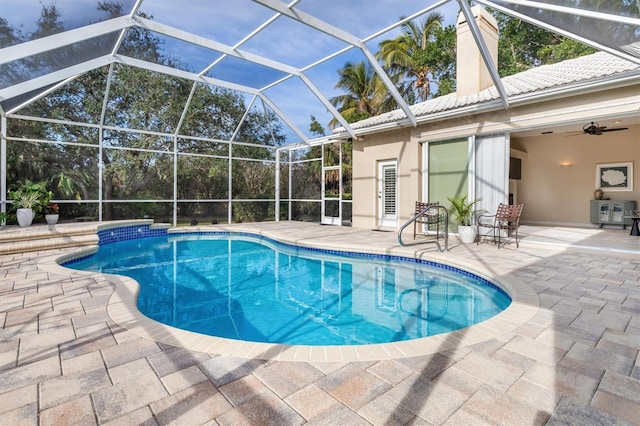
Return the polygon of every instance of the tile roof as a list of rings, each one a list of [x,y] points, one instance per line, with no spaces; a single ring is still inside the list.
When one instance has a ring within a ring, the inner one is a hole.
[[[640,71],[640,65],[634,63],[604,52],[593,54],[557,63],[536,67],[501,79],[508,97],[520,96],[528,94],[541,93],[550,89],[567,88],[587,82],[636,71]],[[454,93],[425,101],[411,106],[411,110],[417,118],[430,114],[438,113],[475,105],[499,99],[498,90],[493,86],[478,93],[459,97]],[[399,109],[351,124],[353,129],[361,129],[394,122],[406,118],[405,113]],[[343,128],[335,129],[335,133],[342,132]]]

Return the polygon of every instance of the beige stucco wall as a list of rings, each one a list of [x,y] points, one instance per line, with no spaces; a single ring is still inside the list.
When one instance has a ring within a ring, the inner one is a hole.
[[[377,218],[380,199],[378,197],[378,165],[379,161],[398,160],[398,179],[397,183],[398,197],[398,211],[401,216],[400,220],[405,221],[409,218],[414,208],[414,202],[420,199],[420,186],[418,144],[409,142],[409,130],[392,131],[373,135],[368,135],[354,144],[353,157],[353,196],[352,225],[356,227],[374,229],[378,228]]]
[[[460,12],[457,23],[457,55],[459,59],[456,69],[457,91],[458,95],[466,95],[477,93],[486,88],[493,86],[493,81],[480,52],[464,15]],[[497,64],[498,52],[498,27],[496,19],[482,7],[476,4],[472,9],[473,14],[488,51],[493,60],[494,64]]]
[[[605,196],[615,200],[635,200],[640,209],[640,126],[630,126],[628,131],[609,132],[600,136],[580,135],[576,136],[554,135],[545,135],[527,138],[512,138],[511,147],[526,152],[526,159],[522,159],[522,179],[517,184],[518,201],[527,203],[523,212],[523,222],[542,224],[590,225],[589,208],[589,201],[594,199],[596,164],[605,163],[634,162],[634,190],[621,192],[605,192]],[[570,168],[560,167],[564,163],[573,164]]]

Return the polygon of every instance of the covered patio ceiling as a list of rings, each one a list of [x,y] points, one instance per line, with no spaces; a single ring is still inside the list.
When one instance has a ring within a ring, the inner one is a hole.
[[[30,36],[28,41],[3,46],[0,50],[0,114],[6,117],[19,116],[21,109],[90,70],[116,64],[135,67],[193,81],[192,96],[197,84],[221,87],[242,93],[250,109],[259,105],[276,113],[293,137],[287,141],[292,144],[313,142],[308,130],[309,116],[335,118],[350,136],[355,137],[356,133],[329,101],[334,94],[337,71],[348,61],[368,61],[380,77],[411,124],[416,125],[416,118],[373,54],[379,41],[396,37],[402,24],[436,12],[443,14],[446,22],[452,23],[460,11],[465,15],[505,108],[509,108],[509,99],[489,55],[466,0],[409,0],[330,1],[294,0],[288,3],[278,0],[236,0],[213,5],[209,0],[194,0],[178,3],[172,0],[122,0],[110,9],[115,17],[111,17],[92,0],[58,1],[55,5],[65,25],[64,31],[54,29],[48,33],[36,34],[32,31],[43,7],[38,0],[4,0],[0,20]],[[640,5],[635,1],[603,2],[503,0],[475,0],[474,3],[500,11],[633,62],[640,64]],[[128,31],[147,30],[162,42],[166,55],[174,59],[170,65],[151,62],[147,58],[128,56],[122,48]],[[184,117],[191,99],[189,95],[184,108]],[[604,22],[608,31],[601,31]]]

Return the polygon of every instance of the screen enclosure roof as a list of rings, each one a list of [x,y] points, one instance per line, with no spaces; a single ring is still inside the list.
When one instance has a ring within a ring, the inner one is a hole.
[[[393,38],[400,33],[401,24],[410,20],[420,19],[432,12],[442,13],[446,24],[454,23],[459,13],[466,15],[483,57],[488,57],[486,47],[471,17],[472,13],[467,0],[294,0],[287,3],[280,0],[239,0],[215,2],[208,0],[120,0],[112,3],[95,0],[57,0],[55,6],[62,24],[44,29],[35,25],[44,10],[40,0],[4,0],[0,15],[0,79],[0,106],[3,116],[19,114],[21,109],[89,70],[115,64],[140,68],[203,84],[237,91],[244,97],[249,108],[261,107],[275,113],[288,130],[288,143],[310,143],[309,125],[312,114],[323,124],[335,118],[348,134],[355,136],[354,130],[341,116],[328,100],[339,94],[334,87],[338,79],[337,71],[348,62],[368,61],[384,82],[406,119],[415,126],[415,116],[374,56],[380,41]],[[640,4],[634,0],[600,1],[550,0],[539,1],[517,0],[476,0],[472,3],[495,9],[640,65]],[[147,31],[160,41],[163,55],[161,60],[127,52],[123,43],[129,31]],[[487,64],[504,107],[509,108],[509,100],[494,65]]]

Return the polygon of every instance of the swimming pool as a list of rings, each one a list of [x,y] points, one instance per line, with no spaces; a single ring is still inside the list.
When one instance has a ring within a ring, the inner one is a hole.
[[[102,245],[96,254],[66,264],[67,267],[129,276],[140,283],[139,309],[152,319],[175,327],[215,336],[249,341],[301,345],[359,345],[415,339],[459,329],[486,320],[509,306],[510,298],[501,290],[482,278],[455,268],[404,258],[301,248],[245,234],[197,235],[142,238]]]

